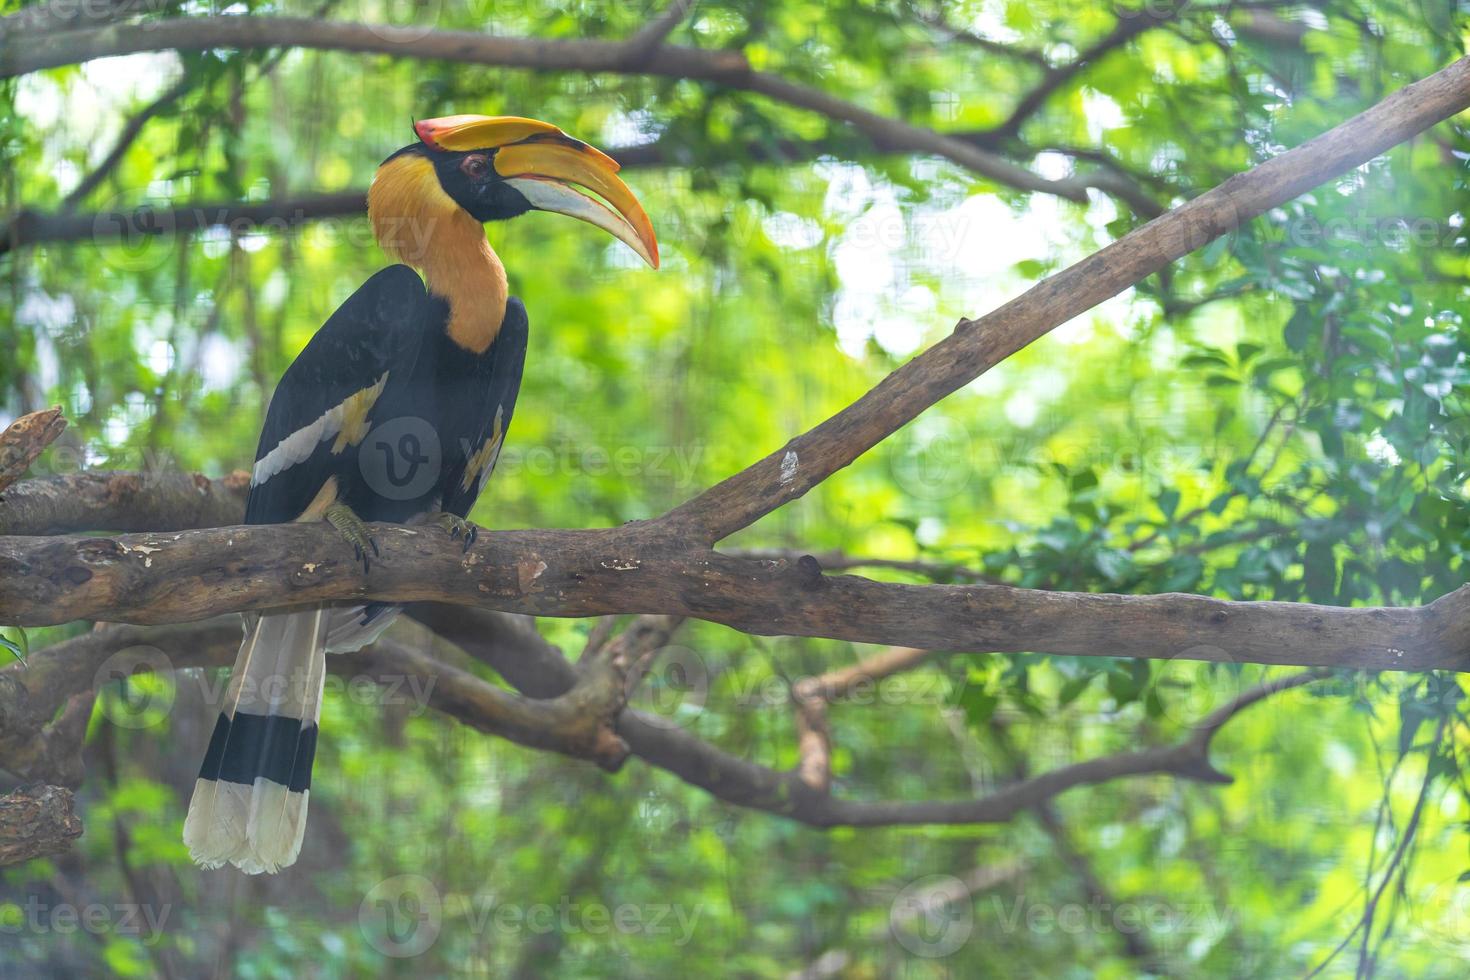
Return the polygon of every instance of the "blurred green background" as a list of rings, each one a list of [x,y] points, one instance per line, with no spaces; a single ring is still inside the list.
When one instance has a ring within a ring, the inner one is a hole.
[[[1462,978],[1470,952],[1466,684],[1454,676],[1347,675],[1270,699],[1234,720],[1214,744],[1227,788],[1146,776],[1073,791],[1005,825],[820,831],[730,806],[634,760],[618,775],[481,736],[414,703],[339,690],[326,700],[307,842],[299,865],[272,879],[196,870],[179,839],[185,804],[212,717],[197,676],[156,677],[103,693],[88,736],[83,838],[70,854],[0,871],[0,975],[421,976],[1268,977],[1306,974],[1348,938],[1384,873],[1394,876],[1373,918],[1322,974]],[[842,122],[705,81],[501,69],[296,50],[132,55],[0,82],[0,193],[6,213],[279,199],[364,188],[379,160],[412,139],[410,120],[456,112],[534,115],[609,150],[657,145],[664,162],[623,171],[657,226],[665,264],[658,273],[588,226],[539,214],[488,231],[533,324],[521,405],[497,474],[472,516],[490,528],[606,526],[659,514],[829,416],[932,341],[1143,222],[1138,205],[1094,189],[1086,205],[998,186],[944,159],[882,152]],[[1470,256],[1465,229],[1470,120],[1463,115],[1222,238],[1011,358],[809,494],[721,546],[922,560],[937,569],[865,571],[899,581],[970,581],[969,571],[1021,586],[1365,605],[1418,605],[1465,583]],[[924,127],[967,135],[1049,177],[1107,172],[1167,207],[1322,131],[1464,53],[1467,8],[1439,2],[1163,3],[1142,9],[1081,3],[702,0],[670,42],[744,52],[755,66]],[[62,404],[72,427],[32,472],[247,468],[274,380],[333,309],[385,261],[360,216],[279,229],[215,228],[190,236],[40,244],[0,256],[0,420]],[[1165,744],[1249,685],[1285,669],[1047,656],[947,656],[881,687],[877,704],[834,707],[835,793],[862,799],[964,799],[1031,772],[1142,745]],[[848,643],[755,637],[692,623],[675,637],[685,669],[657,674],[640,701],[733,754],[780,769],[797,761],[788,683],[873,652]],[[659,8],[633,3],[160,3],[144,16],[294,14],[552,38],[627,38]],[[989,888],[915,922],[900,913],[917,888],[981,869],[997,873]],[[1138,17],[1152,22],[1062,79],[1014,133],[1003,125],[1029,90]],[[104,180],[75,196],[134,114],[164,96]],[[591,623],[542,620],[542,634],[575,656]],[[56,908],[106,908],[96,925],[65,929]],[[1402,866],[1388,864],[1422,793],[1426,802]],[[80,624],[29,634],[33,648],[82,631]]]

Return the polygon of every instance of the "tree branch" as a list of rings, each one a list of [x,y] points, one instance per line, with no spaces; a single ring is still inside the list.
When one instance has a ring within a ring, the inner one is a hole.
[[[0,498],[0,535],[48,535],[87,530],[157,531],[226,526],[243,520],[250,474],[241,470],[214,481],[198,473],[88,471],[23,481],[9,488]]]
[[[415,607],[414,616],[446,626],[448,637],[466,640],[465,651],[486,662],[515,663],[521,681],[545,694],[538,701],[516,697],[466,672],[388,639],[361,653],[328,657],[333,674],[394,681],[416,680],[433,707],[481,731],[502,736],[523,745],[591,759],[615,771],[627,750],[728,802],[789,817],[814,826],[998,822],[1068,789],[1132,775],[1160,772],[1208,782],[1230,781],[1208,762],[1209,743],[1229,718],[1274,693],[1318,679],[1324,672],[1310,671],[1261,685],[1212,714],[1178,744],[1089,760],[1016,782],[985,798],[959,801],[873,802],[836,799],[804,782],[798,774],[778,772],[735,757],[662,720],[626,708],[615,714],[616,736],[607,727],[609,709],[618,701],[620,682],[604,661],[594,668],[600,678],[594,682],[538,637],[523,636],[479,612]],[[35,652],[28,667],[0,668],[0,756],[10,768],[15,747],[36,739],[51,706],[90,695],[117,675],[100,669],[121,651],[140,648],[159,654],[136,658],[138,668],[161,669],[226,665],[233,659],[239,640],[238,626],[223,618],[206,623],[152,630],[115,625]]]
[[[35,858],[64,852],[82,832],[81,820],[75,815],[73,795],[69,790],[54,786],[30,785],[0,797],[0,867],[17,864]]]
[[[220,226],[240,234],[253,229],[280,232],[322,219],[358,217],[365,214],[366,188],[351,191],[307,194],[263,202],[188,202],[169,208],[143,206],[129,210],[77,214],[21,209],[0,224],[0,255],[28,245],[85,241],[97,243],[146,235],[188,234]],[[1071,178],[1079,188],[1094,188],[1117,198],[1143,217],[1154,217],[1163,211],[1162,205],[1142,184],[1105,153],[1069,147],[1041,148],[1097,163],[1104,168]],[[787,164],[844,152],[841,141],[831,139],[783,140],[728,148],[722,155],[724,159]],[[625,170],[690,164],[688,153],[661,140],[607,151]],[[874,151],[885,154],[921,152],[903,143],[894,146],[880,135],[868,135]],[[945,134],[945,139],[981,145],[982,132],[969,131]]]
[[[62,415],[61,406],[31,413],[18,418],[0,433],[0,494],[21,478],[34,461],[66,428],[68,422]]]
[[[871,137],[948,158],[1000,184],[1027,191],[1040,191],[1083,203],[1086,199],[1086,182],[1075,179],[1048,180],[989,151],[897,119],[886,117],[812,88],[751,68],[742,53],[661,44],[633,63],[628,42],[499,37],[471,31],[447,31],[283,17],[251,16],[213,16],[156,20],[144,24],[71,31],[60,34],[0,39],[0,79],[103,57],[162,50],[243,49],[280,46],[369,53],[536,70],[649,75],[700,80],[756,93],[851,124]]]
[[[84,619],[151,624],[200,619],[217,613],[336,600],[435,601],[544,616],[578,617],[645,612],[702,619],[756,634],[812,636],[941,650],[1021,652],[1396,670],[1470,669],[1470,585],[1421,608],[1342,608],[1290,602],[1234,602],[1181,594],[1142,596],[1030,590],[998,585],[956,586],[882,583],[851,575],[824,575],[815,560],[755,562],[686,547],[661,520],[602,530],[542,530],[485,532],[467,554],[455,549],[438,529],[372,525],[383,552],[367,576],[326,524],[263,525],[104,537],[0,537],[0,622],[36,627]]]
[[[1302,145],[1273,158],[1152,221],[1092,255],[1045,280],[979,320],[961,320],[952,335],[903,366],[846,409],[670,513],[669,518],[694,539],[713,543],[806,493],[940,400],[1041,336],[1258,215],[1351,168],[1470,106],[1470,58],[1463,58],[1434,75],[1404,87],[1365,112]]]
[[[1039,111],[1052,94],[1111,51],[1123,46],[1142,33],[1161,24],[1183,10],[1185,5],[1176,5],[1156,14],[1150,6],[1130,17],[1120,17],[1112,31],[1078,54],[1074,60],[1062,66],[1047,68],[1038,84],[1026,93],[1006,120],[989,132],[995,139],[1006,139],[1018,135],[1023,124]]]
[[[671,0],[666,9],[651,20],[642,28],[625,42],[627,63],[634,66],[640,65],[658,48],[665,42],[670,34],[681,24],[696,5],[697,0]]]
[[[195,78],[187,72],[182,77],[155,99],[130,117],[108,153],[86,177],[62,199],[61,211],[68,214],[111,174],[121,162],[127,152],[142,133],[148,122],[175,103],[195,86]]]
[[[238,233],[253,229],[285,231],[312,220],[365,214],[366,190],[314,194],[257,203],[223,202],[199,202],[168,209],[145,206],[123,211],[106,211],[87,214],[49,213],[24,208],[10,217],[0,228],[0,255],[26,245],[48,242],[107,241],[114,239],[158,235],[186,234],[214,227],[226,227]]]

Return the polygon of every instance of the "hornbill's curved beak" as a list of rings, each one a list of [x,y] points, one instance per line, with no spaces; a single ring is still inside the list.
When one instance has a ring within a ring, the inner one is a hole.
[[[634,194],[617,175],[619,166],[612,158],[586,143],[575,139],[549,123],[513,116],[456,115],[417,122],[414,128],[420,139],[429,146],[443,151],[495,150],[493,161],[496,172],[536,209],[564,214],[596,225],[626,243],[653,268],[659,268],[658,247],[652,224]],[[601,196],[607,203],[573,188],[578,186]]]

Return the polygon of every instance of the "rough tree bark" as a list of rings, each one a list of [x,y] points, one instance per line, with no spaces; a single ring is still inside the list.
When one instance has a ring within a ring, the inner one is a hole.
[[[16,864],[35,858],[64,852],[83,832],[82,823],[75,813],[72,793],[67,789],[36,784],[22,787],[0,798],[0,867]]]

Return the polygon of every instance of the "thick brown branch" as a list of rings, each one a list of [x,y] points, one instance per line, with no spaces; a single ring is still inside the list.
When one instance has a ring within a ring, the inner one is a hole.
[[[281,17],[249,16],[217,16],[158,20],[138,25],[72,31],[62,34],[0,40],[0,79],[107,56],[172,49],[193,51],[220,48],[292,47],[360,52],[547,71],[602,72],[696,79],[754,92],[849,123],[871,137],[944,156],[996,182],[1022,190],[1051,193],[1077,202],[1087,199],[1083,180],[1047,180],[993,153],[918,126],[874,113],[825,93],[752,68],[741,53],[658,44],[643,57],[630,58],[629,42],[537,39],[493,36],[471,31],[445,31]]]
[[[73,796],[69,790],[56,786],[30,785],[0,797],[0,867],[16,864],[35,858],[65,852],[83,832],[81,821],[75,814]]]
[[[21,482],[0,495],[0,536],[58,534],[85,530],[154,531],[223,526],[239,522],[244,516],[249,477],[243,470],[215,481],[198,474],[161,471],[156,473],[89,471]]]
[[[229,611],[332,600],[438,601],[535,615],[572,617],[642,613],[693,617],[760,634],[812,636],[941,650],[1023,652],[1398,670],[1470,669],[1470,586],[1420,608],[1345,608],[1283,602],[1233,602],[1181,594],[1138,596],[1031,590],[995,585],[953,586],[881,583],[855,576],[825,576],[815,561],[746,561],[714,552],[686,550],[659,521],[605,530],[489,531],[464,555],[437,529],[375,525],[383,553],[367,576],[326,524],[238,527],[106,537],[0,537],[0,621],[29,627],[83,619],[143,623],[179,622]]]
[[[941,399],[1040,337],[1242,223],[1375,156],[1470,105],[1470,57],[1418,82],[1408,85],[1365,112],[1302,145],[1272,159],[1156,219],[1038,285],[979,320],[961,321],[952,335],[896,371],[851,406],[678,509],[669,515],[685,530],[710,544],[748,525],[778,507],[800,497]]]
[[[22,416],[0,433],[0,492],[4,491],[23,476],[33,462],[66,428],[67,422],[62,415],[62,409],[58,406]]]

